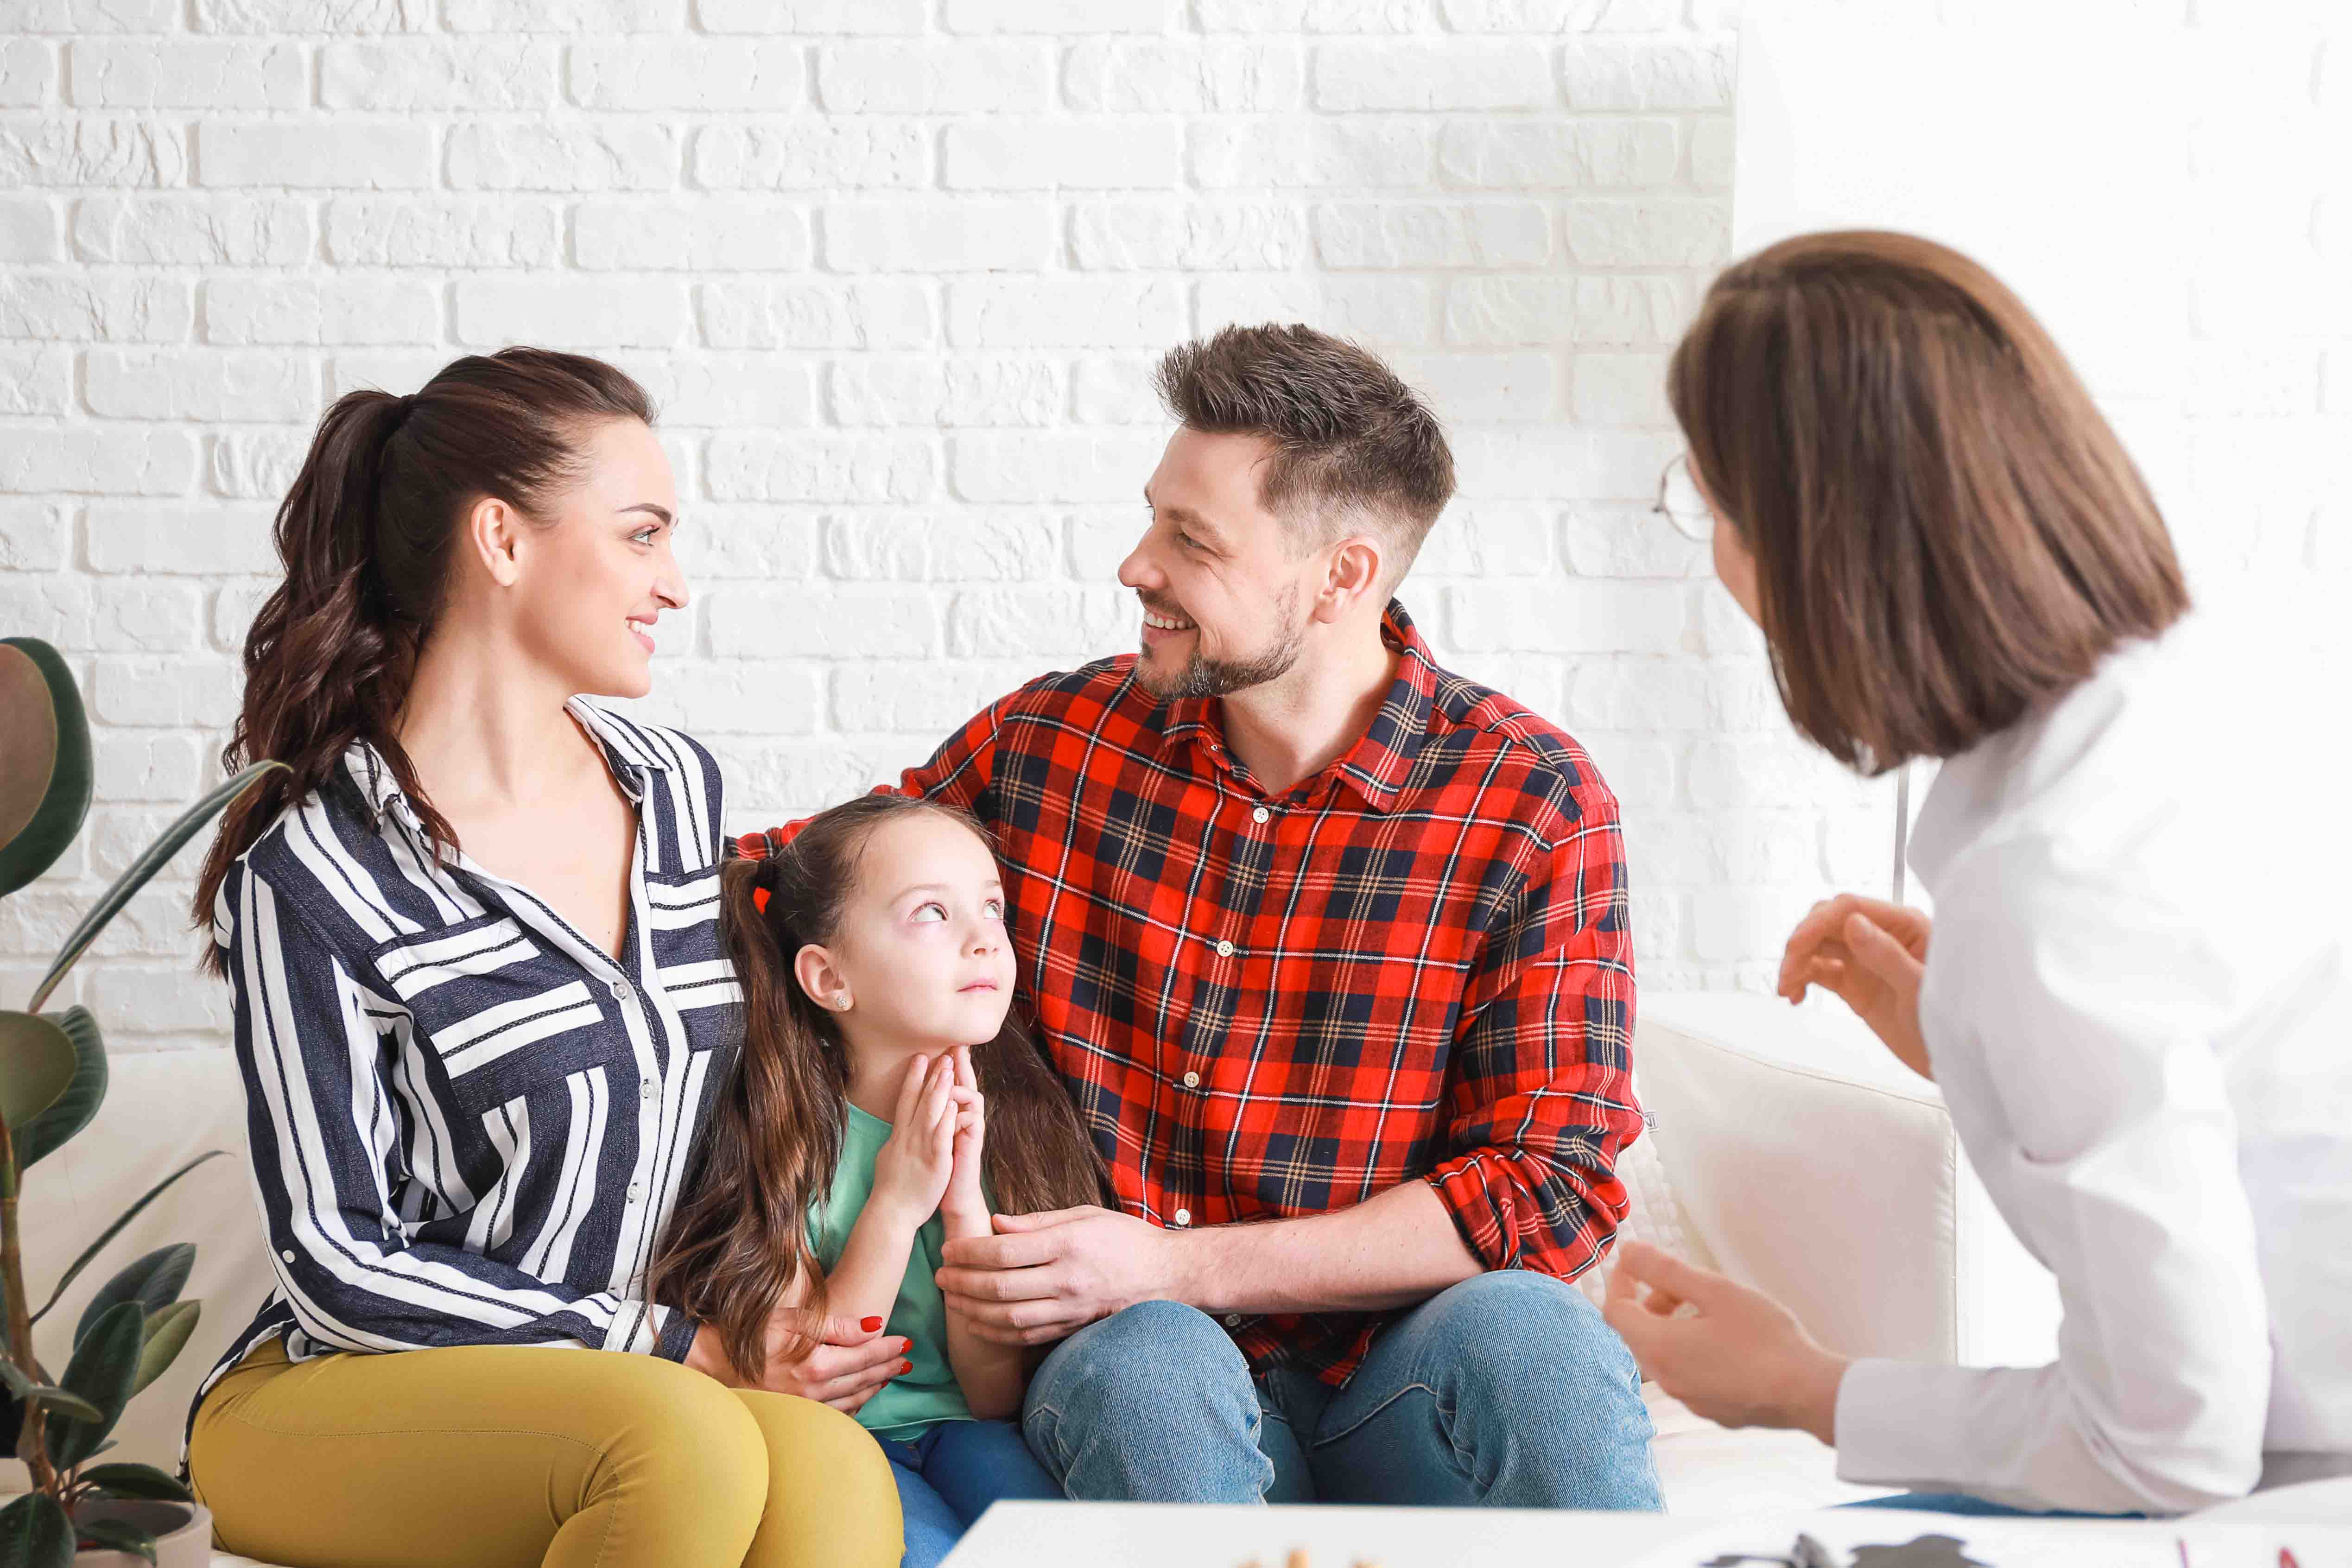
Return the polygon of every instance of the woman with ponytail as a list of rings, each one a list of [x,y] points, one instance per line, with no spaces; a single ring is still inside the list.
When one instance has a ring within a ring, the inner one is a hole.
[[[247,637],[243,707],[225,760],[278,759],[289,768],[226,817],[204,869],[195,912],[215,932],[211,966],[231,983],[255,1185],[276,1288],[197,1395],[186,1466],[226,1549],[283,1564],[883,1565],[899,1555],[896,1493],[874,1445],[849,1418],[904,1359],[879,1331],[781,1305],[760,1333],[653,1302],[646,1274],[740,1039],[740,992],[719,940],[719,780],[709,754],[684,735],[626,720],[582,695],[635,698],[648,690],[655,625],[688,597],[670,549],[677,502],[643,391],[597,360],[523,348],[457,360],[410,396],[356,391],[329,410],[276,522],[284,575]]]
[[[1024,1351],[987,1342],[949,1309],[935,1279],[946,1239],[992,1236],[992,1214],[1050,1212],[1104,1201],[1102,1169],[1070,1099],[1037,1046],[1010,1012],[1014,969],[997,861],[979,824],[955,808],[893,794],[871,794],[813,817],[780,853],[729,864],[721,872],[722,928],[742,986],[747,1029],[735,1073],[718,1100],[701,1161],[653,1272],[653,1299],[717,1328],[726,1353],[745,1364],[807,1351],[806,1337],[780,1351],[771,1335],[782,1311],[881,1317],[908,1348],[898,1377],[856,1413],[887,1454],[903,1503],[906,1568],[931,1568],[994,1500],[1063,1495],[1029,1453],[1018,1426],[1028,1367]]]

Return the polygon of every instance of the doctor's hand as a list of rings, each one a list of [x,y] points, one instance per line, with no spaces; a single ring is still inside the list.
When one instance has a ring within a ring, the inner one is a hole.
[[[1754,1426],[1805,1430],[1833,1447],[1836,1397],[1848,1362],[1814,1343],[1790,1314],[1767,1296],[1717,1274],[1693,1267],[1652,1246],[1622,1242],[1607,1289],[1603,1316],[1633,1350],[1644,1375],[1701,1416],[1728,1427]]]
[[[1139,1218],[1094,1205],[1035,1214],[993,1215],[994,1236],[945,1241],[942,1268],[935,1275],[949,1310],[964,1318],[978,1337],[996,1343],[1032,1346],[1055,1341],[1139,1301],[1175,1295],[1173,1234]]]
[[[1934,1079],[1918,1020],[1918,995],[1932,926],[1929,917],[1916,910],[1849,893],[1815,905],[1789,938],[1780,973],[1777,992],[1793,1004],[1803,1001],[1810,985],[1820,984],[1835,994],[1878,1035],[1896,1058],[1924,1078]]]

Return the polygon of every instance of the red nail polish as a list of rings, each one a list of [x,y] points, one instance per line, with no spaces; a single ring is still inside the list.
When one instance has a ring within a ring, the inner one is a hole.
[[[901,1361],[898,1370],[899,1373],[903,1375],[911,1372],[911,1361]]]
[[[861,1320],[861,1329],[869,1333],[880,1331],[884,1324],[881,1318],[869,1316]]]

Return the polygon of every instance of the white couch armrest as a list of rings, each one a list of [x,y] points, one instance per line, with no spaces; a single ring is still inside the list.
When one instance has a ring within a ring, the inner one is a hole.
[[[1687,1249],[1699,1260],[1772,1293],[1826,1345],[1843,1353],[1993,1365],[2040,1365],[2054,1358],[2060,1305],[2054,1279],[2020,1244],[1995,1210],[1952,1131],[1937,1087],[1900,1066],[1860,1022],[1835,1003],[1792,1009],[1774,997],[1722,994],[1643,996],[1634,1052],[1637,1090],[1656,1121],[1656,1152]]]
[[[1874,1040],[1769,997],[1742,995],[1643,997],[1633,1053],[1638,1093],[1655,1121],[1657,1149],[1691,1250],[1704,1261],[1780,1300],[1826,1346],[1843,1354],[1950,1362],[1961,1354],[1959,1152],[1936,1087],[1895,1063]]]

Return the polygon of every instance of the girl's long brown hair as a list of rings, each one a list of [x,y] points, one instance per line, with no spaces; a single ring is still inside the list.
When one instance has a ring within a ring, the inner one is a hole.
[[[650,399],[626,374],[593,358],[521,346],[457,359],[407,397],[365,389],[340,397],[324,416],[276,520],[275,539],[285,576],[258,610],[245,643],[243,705],[222,759],[227,772],[269,758],[288,764],[228,808],[202,871],[192,911],[198,926],[209,923],[226,871],[283,811],[324,783],[355,738],[367,740],[382,754],[436,846],[455,849],[457,835],[425,796],[394,733],[419,652],[439,613],[460,519],[477,500],[493,496],[535,515],[550,492],[577,475],[582,435],[608,418],[654,419]],[[206,967],[220,972],[221,950],[208,946]]]
[[[795,1291],[806,1327],[786,1352],[797,1360],[814,1348],[826,1301],[825,1281],[807,1236],[810,1209],[831,1192],[843,1145],[849,1071],[835,1017],[808,998],[793,971],[800,949],[833,940],[854,895],[862,851],[875,831],[890,819],[922,811],[953,817],[987,843],[984,828],[956,808],[902,795],[877,793],[832,808],[811,819],[781,854],[764,860],[730,860],[721,869],[721,930],[744,994],[744,1038],[649,1275],[650,1296],[719,1329],[722,1346],[740,1372],[764,1365],[768,1321]],[[1102,1163],[1053,1067],[1011,1012],[998,1035],[971,1053],[987,1112],[982,1175],[1000,1213],[1032,1213],[1104,1201]],[[764,913],[752,895],[769,893]]]

